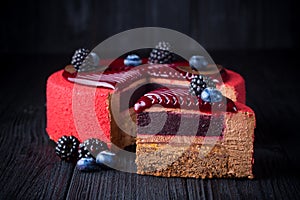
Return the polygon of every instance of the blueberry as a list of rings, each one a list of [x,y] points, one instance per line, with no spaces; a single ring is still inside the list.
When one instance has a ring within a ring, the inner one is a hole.
[[[204,56],[196,55],[192,56],[189,60],[189,63],[192,69],[196,70],[200,70],[203,69],[207,67],[208,63],[205,58]]]
[[[142,61],[138,55],[134,54],[130,55],[129,54],[126,58],[125,60],[124,58],[124,64],[127,66],[137,66],[141,64],[142,62]]]
[[[212,88],[207,88],[203,90],[201,94],[201,99],[206,102],[214,103],[217,102],[221,102],[223,97],[220,91],[216,89]]]
[[[101,168],[96,162],[94,158],[90,157],[88,158],[81,158],[81,159],[77,161],[77,165],[76,165],[79,170],[82,171],[96,171],[101,169]]]
[[[96,163],[100,165],[101,167],[106,168],[112,168],[118,164],[118,159],[115,153],[108,151],[103,151],[99,153],[96,158]]]

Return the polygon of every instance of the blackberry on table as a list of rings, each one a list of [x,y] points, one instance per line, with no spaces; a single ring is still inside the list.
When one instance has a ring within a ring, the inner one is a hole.
[[[167,64],[171,63],[174,59],[174,55],[170,50],[170,44],[167,42],[162,41],[164,42],[159,42],[159,44],[152,50],[148,59],[148,63],[153,64]]]
[[[100,140],[95,138],[91,138],[91,139],[86,140],[79,145],[79,149],[78,151],[79,155],[79,159],[83,158],[87,158],[91,157],[95,158],[97,155],[98,154],[102,151],[108,150],[108,148],[107,144]]]
[[[57,145],[55,149],[56,154],[63,160],[67,161],[71,161],[77,159],[78,153],[78,147],[80,142],[79,141],[76,137],[72,136],[63,136],[57,141]]]
[[[191,80],[190,84],[190,88],[189,90],[191,94],[196,96],[201,97],[201,95],[202,91],[206,88],[215,88],[216,86],[216,85],[212,80],[211,78],[206,76],[200,75],[195,75]]]
[[[91,154],[85,145],[83,144],[85,143],[80,143],[78,153],[78,157],[79,159],[84,158],[89,158],[93,156]]]
[[[71,64],[75,67],[76,70],[80,70],[80,67],[85,59],[89,54],[90,52],[89,50],[84,48],[79,48],[81,49],[76,50],[72,58]]]

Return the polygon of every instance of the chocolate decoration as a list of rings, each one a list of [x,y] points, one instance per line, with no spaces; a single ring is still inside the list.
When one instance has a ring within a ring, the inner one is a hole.
[[[77,72],[77,71],[73,65],[67,65],[64,69],[67,73],[74,74]]]
[[[218,65],[208,64],[207,67],[200,70],[195,70],[193,69],[189,66],[177,66],[177,68],[181,71],[187,72],[192,74],[196,74],[199,75],[199,74],[208,76],[218,74],[216,73],[220,73],[223,68],[223,66],[222,65]]]

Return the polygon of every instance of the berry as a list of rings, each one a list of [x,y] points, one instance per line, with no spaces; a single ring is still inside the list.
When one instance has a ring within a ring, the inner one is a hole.
[[[79,149],[78,151],[79,155],[79,159],[84,158],[88,158],[90,157],[95,158],[100,152],[108,149],[108,148],[107,144],[100,140],[95,138],[91,138],[91,139],[86,140],[82,143],[79,145]]]
[[[173,54],[170,50],[170,44],[167,42],[159,42],[159,44],[152,50],[148,59],[148,63],[153,64],[167,64],[171,63],[174,59],[174,55]]]
[[[196,75],[191,79],[190,86],[190,90],[189,90],[191,94],[196,96],[201,97],[201,94],[204,89],[208,87],[213,88],[217,87],[216,86],[216,85],[212,80],[212,79],[206,76],[200,75]]]
[[[72,136],[63,136],[57,141],[57,145],[55,151],[56,153],[62,160],[71,161],[77,158],[78,152],[79,141],[76,137]]]
[[[201,99],[206,102],[212,103],[221,102],[223,98],[223,97],[222,93],[218,90],[214,88],[207,88],[203,90],[201,94]]]
[[[99,153],[96,158],[96,163],[100,165],[102,168],[106,168],[108,169],[114,167],[116,167],[118,164],[118,158],[115,153],[108,151],[103,151]]]
[[[77,71],[81,69],[81,66],[86,57],[89,55],[90,51],[87,49],[81,48],[77,50],[76,50],[72,58],[71,64],[74,66]]]
[[[96,171],[101,169],[100,165],[97,164],[95,159],[93,158],[81,158],[81,159],[77,161],[76,167],[81,171],[87,171],[85,172],[92,171]]]
[[[124,58],[124,64],[127,66],[137,66],[141,64],[142,62],[142,61],[138,55],[134,54],[130,55],[129,54],[126,58],[125,60]]]
[[[193,56],[189,59],[189,63],[192,69],[196,70],[200,70],[203,69],[207,67],[208,63],[205,58],[204,56],[195,55]]]

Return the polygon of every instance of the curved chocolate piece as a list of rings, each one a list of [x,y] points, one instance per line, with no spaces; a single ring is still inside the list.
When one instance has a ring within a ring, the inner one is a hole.
[[[223,101],[214,103],[209,103],[204,101],[200,98],[190,95],[186,89],[187,88],[176,88],[172,89],[166,88],[162,88],[155,90],[146,94],[140,98],[134,106],[135,113],[140,113],[156,104],[160,105],[167,108],[180,108],[183,106],[189,108],[196,106],[200,108],[198,109],[203,112],[209,113],[213,110],[214,111],[225,111],[225,105],[227,112],[237,112],[237,108],[232,100],[231,100],[223,96]]]
[[[213,75],[219,73],[220,73],[223,68],[223,66],[222,65],[218,65],[208,64],[207,67],[200,70],[195,70],[193,69],[189,66],[177,66],[177,68],[181,71],[187,72],[191,74],[195,74],[199,75],[199,74],[208,76]]]
[[[115,68],[106,68],[108,69],[104,71],[98,70],[100,71],[82,72],[78,72],[73,70],[71,66],[73,65],[69,65],[65,67],[63,74],[64,78],[71,82],[85,85],[89,86],[102,87],[112,89],[116,89],[117,84],[119,86],[123,85],[126,86],[126,82],[129,81],[134,81],[139,79],[142,75],[142,68],[141,70],[133,69],[132,67],[124,66],[117,69]]]

